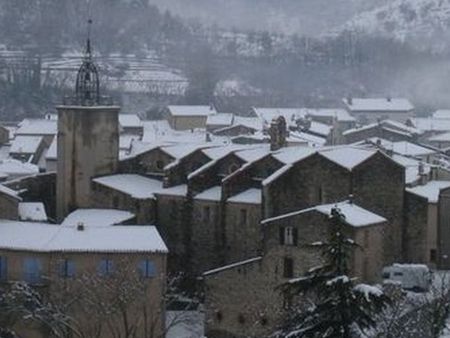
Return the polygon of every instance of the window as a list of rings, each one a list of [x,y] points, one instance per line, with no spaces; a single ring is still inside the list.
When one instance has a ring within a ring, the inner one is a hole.
[[[0,256],[0,280],[3,280],[1,281],[7,280],[7,258],[5,257]]]
[[[203,221],[206,222],[210,222],[211,215],[211,211],[209,206],[205,206],[203,209]]]
[[[98,274],[101,276],[106,276],[111,275],[114,271],[114,265],[112,260],[110,259],[106,259],[106,258],[101,260],[98,266]]]
[[[41,282],[42,274],[42,263],[40,259],[38,258],[33,257],[29,257],[24,259],[23,264],[23,277],[26,282],[32,284],[37,284]]]
[[[284,265],[283,273],[283,277],[286,278],[293,278],[294,273],[293,272],[293,259],[288,257],[285,257],[283,267]]]
[[[437,253],[436,249],[431,249],[430,252],[430,262],[435,263],[437,258]]]
[[[240,212],[240,225],[242,226],[246,226],[247,224],[247,210],[245,209],[241,209]]]
[[[156,163],[156,165],[157,169],[162,170],[164,167],[164,162],[160,160],[159,159]]]
[[[280,232],[279,236],[280,244],[281,245],[287,245],[296,246],[298,241],[298,232],[297,228],[293,227],[281,227],[279,228]]]
[[[139,269],[141,276],[141,277],[148,278],[152,278],[156,276],[156,268],[154,262],[150,260],[146,259],[139,261]]]
[[[59,262],[58,273],[59,273],[59,277],[64,278],[71,278],[75,276],[75,264],[72,260],[66,259],[64,259]]]

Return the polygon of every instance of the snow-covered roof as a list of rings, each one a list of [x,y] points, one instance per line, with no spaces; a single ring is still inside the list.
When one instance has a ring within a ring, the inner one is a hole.
[[[202,116],[206,117],[210,115],[217,114],[217,112],[214,107],[205,105],[169,105],[168,108],[172,116]]]
[[[442,109],[435,111],[432,115],[432,117],[436,119],[450,119],[450,110],[448,109]]]
[[[201,149],[207,146],[208,145],[188,144],[178,144],[176,145],[166,146],[160,147],[162,151],[166,152],[167,154],[176,159],[179,159],[184,157],[194,152],[199,149]]]
[[[340,146],[336,147],[332,147],[325,149],[320,150],[320,154],[328,159],[341,166],[349,170],[351,170],[372,156],[377,152],[376,150],[366,149],[348,146]]]
[[[154,194],[162,190],[162,182],[157,180],[134,174],[116,174],[118,175],[113,175],[94,178],[93,181],[97,183],[108,187],[112,189],[120,191],[133,197],[133,198],[142,199],[154,198]]]
[[[425,131],[435,132],[440,131],[450,131],[450,119],[438,119],[427,117],[429,118],[414,118],[410,119],[411,123],[418,129]]]
[[[210,201],[214,201],[216,202],[221,200],[222,194],[222,188],[219,186],[215,186],[213,187],[208,189],[198,194],[194,197],[194,199],[199,200]]]
[[[355,121],[355,118],[350,115],[346,110],[337,108],[335,109],[322,109],[324,108],[319,109],[303,108],[302,111],[307,115],[321,117],[333,117],[337,119],[337,121],[346,122],[350,122]]]
[[[14,134],[18,135],[55,135],[57,132],[57,121],[50,119],[24,119],[19,125],[19,127]]]
[[[257,257],[238,262],[228,265],[204,272],[203,275],[205,277],[211,275],[228,270],[239,267],[258,262],[262,260],[262,259],[261,255]]]
[[[311,125],[307,131],[310,132],[314,133],[327,137],[331,132],[333,128],[333,127],[323,123],[312,121],[311,120]]]
[[[0,248],[5,249],[25,251],[50,252],[115,252],[119,253],[138,252],[154,252],[167,253],[168,249],[154,226],[131,226],[85,227],[84,230],[77,230],[77,227],[72,227],[48,224],[11,221],[5,220],[0,220]]]
[[[304,132],[290,132],[290,138],[292,138],[302,140],[307,142],[309,146],[318,147],[325,145],[327,141],[326,138],[314,135]]]
[[[43,137],[41,136],[18,135],[17,135],[11,144],[10,153],[25,154],[35,154],[39,147],[42,141]]]
[[[54,137],[54,138],[50,146],[47,151],[45,158],[51,160],[56,160],[57,158],[57,137]]]
[[[180,196],[184,197],[187,196],[188,186],[185,184],[181,184],[183,185],[179,185],[163,189],[157,193],[155,194],[174,196]]]
[[[352,98],[351,103],[349,103],[348,99],[342,99],[347,108],[352,112],[378,112],[382,111],[391,112],[399,112],[410,111],[414,109],[414,107],[408,99],[400,98]]]
[[[432,142],[446,142],[450,141],[450,132],[448,132],[440,134],[430,137],[428,140]]]
[[[19,220],[23,221],[47,222],[48,218],[46,213],[44,204],[40,202],[22,202],[18,204],[18,208]]]
[[[439,198],[439,194],[441,189],[449,188],[450,186],[450,181],[430,181],[427,184],[405,189],[409,192],[427,199],[429,203],[437,203]]]
[[[37,173],[39,173],[39,167],[30,163],[23,163],[17,160],[13,159],[7,159],[5,160],[0,160],[0,173],[2,173],[13,176],[16,175],[29,175]]]
[[[2,184],[0,184],[0,193],[7,195],[11,197],[20,201],[23,199],[19,196],[19,192],[18,192],[14,190],[9,188]]]
[[[376,145],[378,144],[387,150],[391,150],[395,153],[406,156],[422,156],[431,155],[436,153],[436,151],[420,145],[406,141],[401,141],[395,142],[375,137],[367,140],[372,144]],[[366,141],[363,141],[358,144],[360,144]]]
[[[111,209],[77,209],[71,213],[65,218],[61,224],[63,226],[76,226],[80,223],[90,227],[97,226],[108,226],[120,224],[132,220],[135,216],[133,213],[126,211]]]
[[[256,117],[249,117],[235,116],[234,119],[234,125],[240,125],[256,130],[262,130],[264,126],[263,127],[263,122],[260,118]]]
[[[141,120],[138,115],[134,114],[119,114],[119,125],[125,128],[134,128],[143,127],[143,124]]]
[[[260,146],[248,149],[246,149],[235,151],[236,156],[237,156],[247,162],[252,162],[262,158],[263,157],[270,153],[270,145],[260,145]]]
[[[229,200],[226,201],[233,203],[255,204],[261,204],[262,200],[262,194],[261,189],[251,188],[233,196],[227,199]]]
[[[294,163],[299,161],[311,155],[317,151],[314,148],[302,146],[297,146],[299,147],[289,147],[283,148],[273,153],[273,157],[282,162],[286,164]]]
[[[348,201],[336,203],[331,204],[320,205],[310,208],[282,215],[264,220],[261,224],[268,224],[280,220],[288,218],[309,212],[316,211],[325,215],[331,216],[331,212],[333,208],[338,208],[345,217],[345,223],[351,226],[356,227],[360,227],[383,223],[387,221],[386,219],[359,206],[355,204]]]
[[[230,113],[220,113],[213,115],[209,115],[207,118],[206,125],[209,126],[213,126],[217,125],[222,126],[228,126],[232,125],[234,117],[234,115]]]

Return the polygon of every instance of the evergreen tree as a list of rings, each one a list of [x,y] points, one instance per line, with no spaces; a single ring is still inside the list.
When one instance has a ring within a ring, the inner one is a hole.
[[[351,253],[358,245],[344,234],[345,217],[338,208],[333,208],[331,212],[331,234],[328,242],[313,243],[312,246],[321,248],[325,264],[312,269],[303,277],[291,280],[282,287],[288,298],[299,300],[289,308],[286,322],[283,328],[275,335],[279,338],[344,338],[357,337],[359,332],[376,327],[375,315],[385,308],[390,301],[379,288],[363,284],[356,284],[356,278],[349,277],[349,267],[348,260]],[[307,298],[311,302],[306,308],[305,304]]]

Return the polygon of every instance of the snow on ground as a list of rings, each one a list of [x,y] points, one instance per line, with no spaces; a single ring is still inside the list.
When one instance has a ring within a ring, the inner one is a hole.
[[[168,311],[166,314],[166,327],[168,330],[165,338],[200,338],[204,337],[204,313],[197,311]]]

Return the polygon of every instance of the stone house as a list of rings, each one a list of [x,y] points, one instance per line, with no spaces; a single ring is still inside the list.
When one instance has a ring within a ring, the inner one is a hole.
[[[173,130],[187,130],[199,128],[205,128],[207,119],[211,115],[217,114],[216,109],[212,106],[195,106],[171,105],[166,108],[165,114],[168,121]]]
[[[342,99],[344,106],[350,114],[356,118],[361,124],[373,123],[382,120],[388,119],[404,123],[409,119],[413,117],[415,108],[408,99],[400,98],[350,98]]]
[[[440,191],[450,188],[450,181],[430,181],[418,186],[406,189],[405,198],[405,252],[405,258],[406,262],[422,263],[430,266],[436,269],[438,262],[438,223],[440,218],[449,217],[450,213],[444,209],[439,209],[439,199]]]
[[[139,281],[146,285],[145,296],[134,303],[127,304],[130,323],[143,320],[139,316],[143,305],[154,314],[152,319],[156,332],[156,337],[163,337],[165,312],[163,298],[166,285],[166,259],[167,249],[155,227],[149,226],[68,226],[8,221],[1,221],[0,226],[0,278],[1,282],[25,281],[39,289],[44,296],[60,301],[63,296],[74,298],[79,296],[76,286],[86,278],[104,278],[104,284],[111,283],[105,279],[113,280],[114,276],[121,273],[138,274],[143,277]],[[84,331],[96,320],[95,314],[87,315],[76,306],[68,307],[69,313]],[[46,337],[46,334],[37,330],[33,332],[27,332],[27,337]],[[98,337],[111,337],[112,333],[105,326]],[[92,291],[100,298],[105,291],[101,286]],[[23,327],[16,328],[20,335]],[[129,281],[139,280],[130,276]],[[117,317],[117,322],[121,323],[122,319]],[[110,293],[105,293],[105,297],[110,297]],[[146,325],[140,325],[140,330]]]
[[[354,196],[355,203],[388,219],[390,224],[385,229],[385,263],[389,264],[402,259],[402,252],[401,248],[403,223],[403,206],[405,182],[405,172],[403,167],[381,152],[349,147],[336,147],[314,153],[284,167],[263,182],[264,218],[268,218],[325,203],[332,203],[346,198],[350,195]]]
[[[363,126],[358,128],[351,129],[344,131],[342,135],[343,139],[346,144],[350,144],[362,141],[367,139],[374,138],[379,138],[394,142],[403,141],[412,141],[417,138],[417,134],[413,133],[407,129],[396,128],[396,127],[391,125],[391,121],[382,121]]]
[[[382,229],[386,224],[386,219],[349,202],[342,202],[337,204],[325,205],[291,213],[263,221],[264,235],[262,255],[205,272],[202,277],[205,285],[207,335],[215,337],[258,337],[272,333],[283,318],[283,310],[286,300],[276,287],[294,278],[301,276],[308,270],[323,263],[319,249],[309,244],[326,240],[330,233],[330,212],[333,207],[338,207],[345,216],[347,222],[344,229],[349,237],[365,249],[356,248],[350,258],[351,274],[369,282],[378,281],[383,262],[382,247],[383,236]]]
[[[94,178],[92,181],[92,196],[91,207],[105,209],[111,209],[126,210],[131,212],[136,215],[137,224],[153,224],[156,220],[156,204],[155,193],[162,189],[162,183],[161,181],[134,174],[118,174]]]

